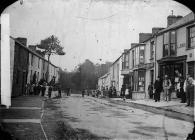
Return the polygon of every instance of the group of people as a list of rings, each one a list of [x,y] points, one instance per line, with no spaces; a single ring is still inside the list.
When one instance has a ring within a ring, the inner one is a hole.
[[[37,83],[27,83],[25,89],[25,94],[26,96],[31,95],[41,95],[43,97],[47,94],[48,97],[51,98],[52,92],[55,88],[56,89],[58,90],[58,97],[61,97],[61,87],[60,85],[54,86],[50,85],[46,82],[45,81],[41,81]]]
[[[97,90],[97,91],[101,92],[101,95],[105,96],[103,97],[107,97],[111,98],[121,96],[124,100],[126,98],[130,98],[131,100],[132,96],[131,87],[124,84],[125,85],[122,85],[120,93],[120,95],[118,94],[117,93],[116,87],[114,86],[110,86],[109,88],[107,87],[102,87],[102,90],[101,91]]]
[[[121,98],[122,96],[124,101],[126,98],[132,99],[132,91],[131,86],[123,85],[122,84],[121,93]]]
[[[155,102],[159,102],[160,100],[161,94],[163,91],[163,100],[167,101],[171,101],[172,90],[176,91],[178,97],[181,98],[181,103],[187,103],[187,106],[193,106],[194,100],[194,84],[195,84],[193,79],[188,73],[185,80],[182,74],[177,71],[176,72],[176,76],[174,81],[169,78],[168,75],[165,75],[163,80],[158,76],[153,86],[152,82],[148,87],[149,98],[155,100]]]

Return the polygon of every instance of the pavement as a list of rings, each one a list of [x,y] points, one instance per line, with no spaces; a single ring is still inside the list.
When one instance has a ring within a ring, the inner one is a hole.
[[[45,137],[41,124],[41,117],[43,110],[43,105],[44,101],[42,100],[45,98],[38,96],[19,96],[21,97],[12,98],[11,103],[12,103],[10,108],[8,109],[7,109],[4,107],[0,107],[0,126],[2,127],[8,132],[16,139],[20,140],[24,140],[29,139],[27,140],[38,139],[43,140],[46,138]]]
[[[186,108],[186,103],[180,103],[180,99],[173,99],[170,101],[165,101],[155,102],[155,101],[151,99],[139,100],[135,100],[127,99],[124,101],[120,98],[109,98],[110,101],[116,103],[124,104],[137,108],[142,109],[146,111],[149,111],[154,113],[165,114],[165,115],[179,119],[185,120],[191,122],[192,122],[195,120],[194,117],[194,107],[191,107],[187,106]]]

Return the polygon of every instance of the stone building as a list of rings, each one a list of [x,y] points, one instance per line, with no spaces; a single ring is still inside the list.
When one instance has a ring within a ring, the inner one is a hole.
[[[176,71],[178,71],[185,77],[187,73],[191,75],[195,79],[195,72],[194,74],[195,64],[195,17],[194,13],[191,13],[183,17],[171,15],[167,17],[167,28],[162,28],[156,27],[152,28],[152,33],[139,33],[139,43],[132,43],[130,49],[126,49],[116,61],[112,65],[110,68],[110,78],[111,85],[115,86],[119,90],[122,85],[130,86],[132,90],[132,99],[143,99],[148,98],[148,85],[154,82],[157,76],[163,77],[166,73],[170,77],[173,85],[175,84]]]
[[[104,89],[108,88],[109,89],[111,83],[110,82],[110,73],[109,72],[107,73],[101,77],[99,78],[98,79],[98,89],[101,90],[104,88]]]
[[[121,75],[122,65],[122,56],[123,55],[119,56],[119,58],[114,62],[112,64],[109,71],[110,71],[110,81],[111,79],[110,84],[110,86],[114,86],[116,89],[118,97],[120,94],[121,89],[123,81],[123,76]]]
[[[27,81],[28,69],[28,49],[25,47],[24,46],[26,45],[27,41],[26,39],[18,38],[15,39],[11,37],[12,43],[13,43],[11,47],[11,53],[12,53],[11,57],[13,57],[10,59],[14,61],[12,62],[11,60],[11,62],[13,66],[13,77],[11,77],[12,81],[12,96],[16,96],[23,95],[25,92],[25,86]],[[12,70],[12,66],[11,66],[11,70]],[[24,41],[21,41],[22,40]]]
[[[162,30],[157,34],[156,41],[156,61],[157,59],[156,66],[156,72],[157,72],[156,76],[159,76],[158,75],[162,77],[166,74],[170,77],[173,83],[174,83],[174,79],[176,75],[175,71],[177,70],[185,77],[187,73],[194,77],[195,59],[194,53],[195,45],[195,22],[194,13],[190,13],[182,18],[180,15],[178,20],[175,20],[176,16],[172,16],[174,20],[175,21],[170,23],[169,24],[170,16],[168,19],[167,23],[169,23],[167,26],[169,26],[168,27]]]
[[[10,62],[10,69],[11,75],[10,73],[12,84],[12,97],[22,95],[25,93],[25,85],[28,83],[36,82],[37,84],[41,79],[45,79],[46,74],[47,70],[48,62],[43,56],[39,54],[30,47],[31,48],[26,47],[27,45],[27,39],[25,38],[16,38],[10,37],[10,57],[11,55]],[[52,78],[55,78],[56,83],[57,82],[59,78],[59,68],[51,63],[49,65],[49,80],[50,82]]]

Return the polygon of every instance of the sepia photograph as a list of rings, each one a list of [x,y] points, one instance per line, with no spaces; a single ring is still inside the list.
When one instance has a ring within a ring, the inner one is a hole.
[[[195,140],[195,123],[194,110],[195,96],[195,14],[192,8],[193,3],[187,5],[179,1],[173,0],[2,0],[0,7],[1,11],[0,20],[0,134],[0,140]]]

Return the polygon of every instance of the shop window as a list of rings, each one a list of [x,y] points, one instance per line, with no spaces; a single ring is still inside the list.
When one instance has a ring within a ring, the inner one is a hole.
[[[138,74],[138,91],[143,92],[145,89],[145,71],[139,71]]]
[[[191,26],[193,27],[188,28],[188,48],[195,48],[195,26]]]

